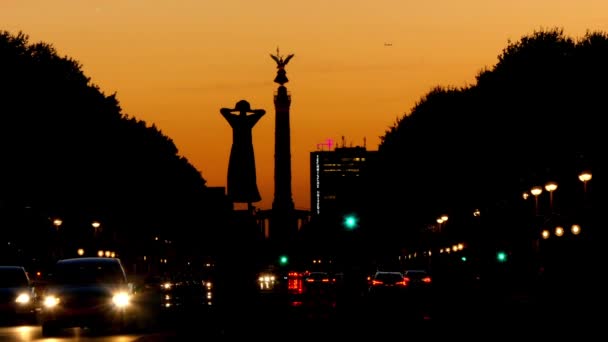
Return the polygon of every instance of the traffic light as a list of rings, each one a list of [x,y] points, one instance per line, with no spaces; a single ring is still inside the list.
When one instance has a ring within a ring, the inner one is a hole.
[[[507,253],[505,251],[501,250],[499,250],[496,255],[496,259],[499,263],[503,263],[507,261]]]
[[[351,213],[351,214],[344,215],[342,224],[347,230],[351,230],[356,229],[359,225],[359,219],[356,215]]]
[[[279,258],[279,265],[283,266],[288,264],[289,263],[289,259],[287,255],[280,255]]]

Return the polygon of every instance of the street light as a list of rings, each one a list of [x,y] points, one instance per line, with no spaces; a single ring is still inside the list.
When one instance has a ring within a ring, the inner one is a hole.
[[[538,197],[542,192],[543,191],[541,187],[539,186],[534,186],[530,191],[533,196],[535,196],[535,212],[537,216],[539,214],[539,210]]]
[[[59,232],[59,229],[62,224],[63,223],[61,219],[57,218],[56,217],[53,221],[53,225],[55,226],[57,232],[58,230]]]
[[[98,235],[98,234],[100,230],[101,225],[100,222],[96,221],[93,221],[91,224],[91,225],[94,229],[94,235]]]
[[[436,222],[438,223],[438,232],[440,232],[442,231],[442,227],[443,223],[447,222],[448,218],[448,216],[446,215],[442,215],[441,217],[437,218]]]
[[[590,172],[586,171],[584,172],[583,172],[578,176],[579,180],[583,182],[583,188],[585,194],[587,190],[587,182],[592,179],[592,175]]]
[[[557,183],[553,182],[548,182],[545,186],[545,191],[546,189],[549,193],[550,203],[550,208],[552,214],[553,212],[553,191],[554,191],[558,188]]]
[[[581,229],[580,225],[576,224],[573,224],[571,227],[571,232],[573,235],[577,235],[580,234],[581,230]]]

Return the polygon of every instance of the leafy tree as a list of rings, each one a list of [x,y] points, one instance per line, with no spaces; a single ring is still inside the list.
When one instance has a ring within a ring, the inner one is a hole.
[[[123,113],[115,93],[107,96],[82,72],[80,64],[72,58],[60,56],[50,43],[29,43],[29,37],[23,33],[12,34],[0,31],[0,161],[0,211],[13,218],[2,231],[10,235],[19,230],[23,236],[38,234],[51,226],[48,217],[62,217],[65,231],[75,233],[89,228],[91,220],[98,220],[103,223],[104,234],[115,237],[133,249],[146,246],[144,242],[159,234],[169,240],[195,250],[202,248],[198,236],[215,231],[224,208],[210,193],[200,172],[184,157],[180,155],[173,141],[162,133],[157,127]],[[37,223],[24,227],[22,218],[15,213],[25,207],[31,208],[40,218]]]
[[[403,245],[407,240],[414,241],[425,227],[446,211],[471,213],[475,207],[495,214],[504,214],[504,229],[508,226],[522,192],[551,179],[560,183],[560,191],[573,194],[577,185],[576,174],[585,168],[591,167],[600,146],[605,146],[606,138],[600,132],[602,116],[607,108],[604,98],[608,87],[607,78],[608,34],[590,31],[578,40],[567,37],[560,28],[536,32],[508,45],[499,56],[497,64],[478,73],[475,84],[460,88],[435,87],[407,113],[385,132],[379,147],[379,155],[372,168],[369,185],[363,196],[372,200],[365,204],[378,223],[369,232],[377,238]]]

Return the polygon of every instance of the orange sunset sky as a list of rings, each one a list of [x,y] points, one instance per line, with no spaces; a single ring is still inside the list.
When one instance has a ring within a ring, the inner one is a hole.
[[[279,47],[281,55],[296,54],[286,67],[289,81],[286,85],[291,94],[291,141],[293,198],[297,209],[310,209],[309,157],[319,144],[331,138],[340,144],[343,136],[347,146],[366,145],[368,150],[376,150],[384,132],[413,107],[417,101],[435,86],[465,86],[474,82],[475,75],[483,68],[493,66],[508,42],[542,29],[561,28],[572,38],[579,38],[587,31],[608,31],[608,0],[446,0],[415,1],[405,0],[308,0],[304,1],[266,0],[0,0],[0,29],[15,33],[21,31],[29,36],[32,43],[42,41],[52,44],[60,55],[70,57],[80,62],[85,73],[106,94],[116,93],[124,113],[155,125],[173,140],[180,153],[200,171],[208,186],[225,186],[232,135],[231,128],[219,113],[221,107],[233,107],[238,100],[245,99],[256,109],[265,109],[267,113],[253,129],[258,184],[263,199],[256,206],[263,209],[271,209],[274,187],[274,117],[273,96],[278,84],[273,83],[277,65],[270,57]]]

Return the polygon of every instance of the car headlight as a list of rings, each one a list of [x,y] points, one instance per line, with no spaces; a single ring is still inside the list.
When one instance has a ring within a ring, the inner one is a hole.
[[[45,307],[50,308],[57,306],[60,303],[60,299],[58,297],[50,295],[51,296],[46,296],[44,299],[43,304]]]
[[[30,302],[31,298],[29,294],[25,293],[20,293],[15,300],[16,303],[22,304],[26,304]]]
[[[122,292],[115,294],[112,298],[112,303],[119,308],[123,308],[129,305],[130,299],[130,297],[128,293],[124,292]]]

